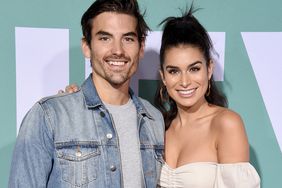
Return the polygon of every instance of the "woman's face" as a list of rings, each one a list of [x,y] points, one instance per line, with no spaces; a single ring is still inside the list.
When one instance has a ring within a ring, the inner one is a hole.
[[[178,107],[189,108],[196,104],[200,104],[206,101],[205,96],[208,87],[208,83],[213,71],[213,66],[212,62],[209,63],[209,67],[207,67],[207,63],[202,52],[199,49],[199,48],[188,45],[180,45],[182,46],[172,47],[165,51],[163,69],[163,73],[161,70],[160,72],[163,82],[167,89],[169,95],[176,103]]]

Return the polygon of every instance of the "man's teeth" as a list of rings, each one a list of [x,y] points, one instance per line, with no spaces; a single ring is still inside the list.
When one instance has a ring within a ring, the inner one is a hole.
[[[179,90],[179,93],[182,94],[187,95],[192,93],[196,90],[195,89],[192,89],[188,90]]]
[[[125,62],[121,61],[109,61],[109,63],[110,65],[121,66],[125,64]]]

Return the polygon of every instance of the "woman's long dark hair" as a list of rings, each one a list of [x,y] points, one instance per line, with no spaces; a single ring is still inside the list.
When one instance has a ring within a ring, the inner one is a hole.
[[[163,66],[164,62],[165,54],[168,49],[182,45],[188,45],[199,48],[202,52],[204,56],[207,63],[207,68],[212,58],[211,54],[214,49],[210,38],[206,30],[193,15],[195,11],[192,4],[190,9],[181,17],[169,17],[160,23],[164,25],[161,47],[160,52],[160,65],[161,71],[164,71]],[[168,129],[172,121],[176,116],[178,111],[176,103],[168,94],[166,88],[162,82],[160,81],[155,97],[155,104],[157,108],[161,111],[164,117],[165,122],[166,130]],[[219,91],[212,76],[209,82],[209,87],[207,90],[208,94],[204,95],[208,103],[224,107],[227,107],[227,100],[225,96]]]

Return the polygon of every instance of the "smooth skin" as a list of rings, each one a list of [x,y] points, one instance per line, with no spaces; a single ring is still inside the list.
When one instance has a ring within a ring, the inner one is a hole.
[[[208,88],[208,84],[213,72],[214,67],[213,62],[209,62],[209,67],[201,51],[196,47],[188,45],[181,45],[169,48],[165,53],[163,71],[160,71],[162,80],[165,85],[170,96],[176,102],[178,110],[178,114],[171,124],[165,135],[165,159],[167,164],[172,168],[177,168],[184,165],[197,162],[207,162],[228,163],[245,162],[249,161],[249,146],[243,122],[238,114],[226,108],[208,104],[205,98],[205,95]]]

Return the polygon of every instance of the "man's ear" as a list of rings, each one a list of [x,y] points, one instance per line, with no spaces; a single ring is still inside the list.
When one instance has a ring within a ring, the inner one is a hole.
[[[85,57],[86,58],[90,58],[91,56],[91,52],[90,47],[85,38],[83,37],[81,40],[81,45],[82,51]]]
[[[140,59],[144,57],[145,49],[145,39],[142,39],[140,46],[139,55],[139,57]]]
[[[213,73],[214,68],[214,64],[213,60],[210,60],[207,68],[208,74],[208,79],[210,80]]]

